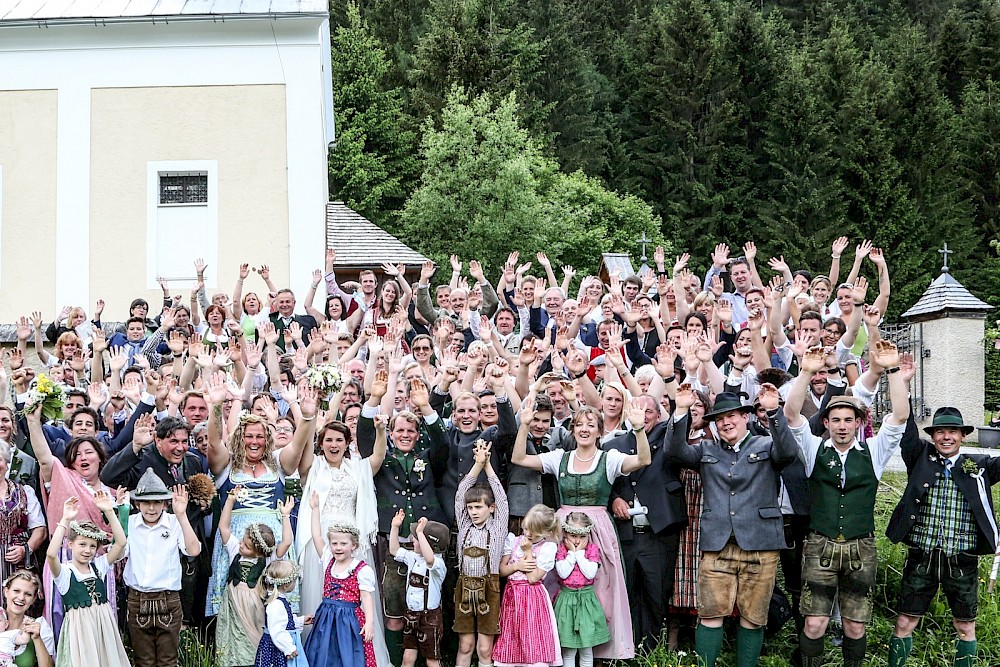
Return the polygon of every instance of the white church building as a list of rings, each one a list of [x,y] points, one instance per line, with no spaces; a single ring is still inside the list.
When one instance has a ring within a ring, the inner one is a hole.
[[[206,289],[231,288],[241,262],[270,265],[273,280],[304,295],[312,269],[322,267],[327,196],[327,153],[334,136],[328,0],[0,0],[0,324],[42,308],[46,322],[63,306],[82,305],[90,313],[97,298],[106,300],[105,320],[125,319],[130,301],[139,295],[159,304],[158,275],[169,279],[172,288],[191,288],[194,276],[193,260],[200,256],[209,264]]]

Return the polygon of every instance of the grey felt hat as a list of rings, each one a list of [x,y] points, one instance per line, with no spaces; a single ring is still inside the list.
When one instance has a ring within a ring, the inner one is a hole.
[[[172,500],[173,496],[172,491],[168,489],[164,483],[155,473],[151,467],[145,470],[130,498],[135,501],[151,501]]]

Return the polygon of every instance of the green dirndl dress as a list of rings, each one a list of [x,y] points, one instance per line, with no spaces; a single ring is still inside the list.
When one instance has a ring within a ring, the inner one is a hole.
[[[589,648],[609,642],[611,637],[604,611],[594,591],[593,580],[586,577],[581,571],[578,564],[574,566],[568,577],[563,579],[560,591],[555,601],[554,608],[560,643],[563,648]],[[592,562],[598,562],[600,555],[599,547],[594,543],[589,543],[584,552],[585,557]],[[564,544],[557,548],[556,558],[557,568],[560,561],[564,561],[569,553]]]

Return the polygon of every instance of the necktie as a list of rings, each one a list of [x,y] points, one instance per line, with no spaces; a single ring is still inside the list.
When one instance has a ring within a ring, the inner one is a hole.
[[[177,464],[171,464],[169,468],[171,474],[173,478],[174,482],[178,484],[182,482],[179,468]]]
[[[953,463],[951,460],[945,460],[945,467],[944,474],[945,478],[951,478],[951,474]]]

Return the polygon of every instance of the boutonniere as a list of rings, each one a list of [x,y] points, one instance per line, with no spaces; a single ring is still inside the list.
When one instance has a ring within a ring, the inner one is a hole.
[[[940,460],[937,454],[929,454],[929,460],[932,462],[937,462]]]
[[[966,473],[976,478],[981,476],[985,469],[979,468],[978,464],[973,459],[965,459],[962,464],[962,470]]]
[[[426,469],[426,463],[422,458],[417,458],[414,463],[413,467],[413,471],[417,473],[419,481],[423,481],[423,474]]]

